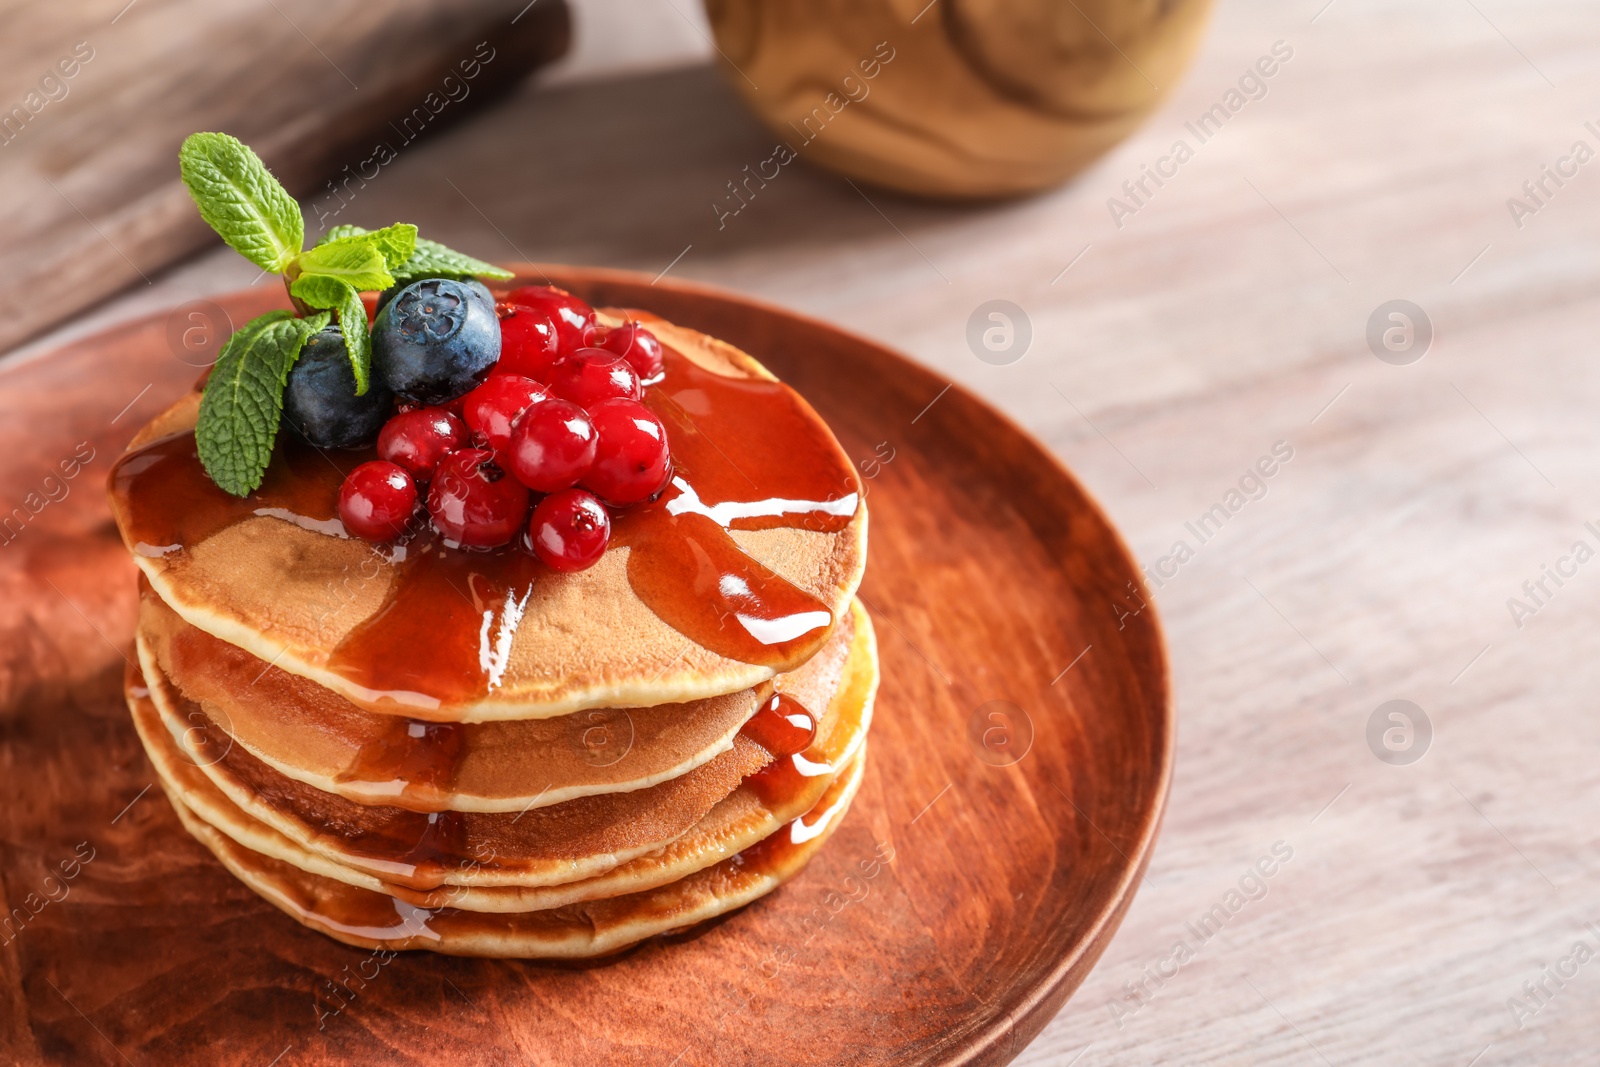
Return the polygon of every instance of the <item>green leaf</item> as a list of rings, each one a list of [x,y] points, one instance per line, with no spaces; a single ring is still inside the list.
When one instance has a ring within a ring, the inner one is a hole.
[[[371,235],[361,235],[322,244],[301,253],[295,263],[300,275],[323,275],[345,282],[359,290],[381,291],[393,285],[395,280],[387,268],[384,254]]]
[[[203,218],[227,244],[263,270],[282,273],[301,251],[305,227],[299,206],[250,148],[227,134],[202,132],[188,136],[179,152],[181,175]]]
[[[394,271],[397,284],[406,284],[425,277],[442,277],[459,279],[471,277],[505,280],[512,278],[514,274],[494,265],[460,253],[436,242],[418,237],[414,253],[401,267]]]
[[[372,348],[366,310],[359,291],[349,283],[328,275],[306,274],[296,279],[290,286],[291,294],[310,307],[337,311],[339,324],[356,383],[356,396],[365,395],[369,387]]]
[[[398,266],[391,262],[388,267],[394,274],[397,285],[405,285],[422,278],[437,277],[460,279],[473,277],[506,280],[515,277],[513,273],[481,260],[462,254],[436,242],[415,236],[415,227],[399,223],[380,231],[370,231],[358,226],[345,224],[331,228],[318,247],[356,236],[373,236],[406,227],[412,231],[414,238],[414,250],[405,261]]]
[[[414,251],[417,237],[417,229],[413,224],[398,223],[377,231],[369,231],[361,227],[349,224],[333,227],[315,247],[319,250],[353,243],[363,239],[375,245],[383,256],[387,270],[391,271],[404,264]]]
[[[317,244],[319,246],[350,237],[367,235],[371,232],[361,226],[352,224],[341,224],[331,228]]]
[[[259,487],[269,463],[279,429],[283,395],[289,373],[307,340],[327,326],[330,317],[325,313],[301,319],[284,310],[270,312],[247,323],[225,343],[206,385],[195,431],[200,459],[209,476],[222,490],[242,498]]]
[[[397,223],[383,229],[372,231],[365,235],[375,243],[384,257],[386,266],[391,272],[405,264],[415,251],[418,231],[416,225],[404,223]]]

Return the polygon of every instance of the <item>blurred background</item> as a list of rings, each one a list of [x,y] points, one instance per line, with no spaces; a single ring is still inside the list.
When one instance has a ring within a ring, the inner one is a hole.
[[[483,258],[613,266],[734,288],[881,340],[983,396],[1041,438],[1099,497],[1141,561],[1169,632],[1180,718],[1177,780],[1150,875],[1095,972],[1018,1063],[1534,1063],[1585,1062],[1600,1013],[1589,968],[1544,978],[1580,941],[1600,954],[1591,888],[1600,866],[1590,813],[1598,787],[1591,622],[1600,610],[1600,578],[1580,566],[1600,548],[1594,325],[1600,318],[1600,61],[1592,6],[1573,0],[1218,0],[1214,10],[1189,0],[788,3],[601,0],[367,5],[326,0],[8,2],[0,58],[0,369],[131,318],[260,282],[253,267],[206,236],[177,182],[176,144],[194,128],[238,133],[300,194],[309,229],[414,220],[429,236]],[[1279,842],[1294,856],[1194,959],[1173,964],[1174,943]],[[167,403],[135,397],[133,427]]]

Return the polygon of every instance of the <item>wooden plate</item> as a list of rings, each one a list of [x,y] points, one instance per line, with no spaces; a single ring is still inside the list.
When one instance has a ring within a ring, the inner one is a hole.
[[[707,928],[588,968],[407,954],[385,960],[306,931],[245,889],[181,829],[153,780],[118,694],[134,616],[134,571],[113,531],[102,492],[108,465],[139,425],[192,383],[203,360],[185,352],[182,331],[203,325],[186,312],[135,322],[0,373],[0,504],[16,508],[0,542],[0,906],[0,1061],[122,1064],[477,1063],[798,1064],[1006,1063],[1047,1023],[1097,959],[1128,906],[1153,846],[1170,776],[1175,731],[1160,628],[1126,547],[1082,487],[1035,441],[973,396],[878,345],[793,314],[725,293],[623,273],[551,267],[542,272],[595,303],[644,307],[747,348],[814,402],[864,471],[871,509],[871,557],[862,594],[879,629],[884,677],[864,787],[846,823],[808,870],[778,893]],[[281,287],[264,286],[218,300],[236,325],[284,300]]]

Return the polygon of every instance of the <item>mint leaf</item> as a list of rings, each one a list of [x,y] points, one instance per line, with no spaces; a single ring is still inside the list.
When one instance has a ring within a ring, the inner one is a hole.
[[[405,263],[415,249],[417,237],[417,227],[411,224],[398,223],[380,230],[371,231],[359,226],[347,224],[334,227],[316,244],[316,250],[355,243],[358,239],[364,239],[377,247],[383,256],[387,269],[391,271]]]
[[[365,395],[369,386],[372,348],[366,310],[359,291],[352,285],[334,276],[319,274],[304,274],[290,285],[291,294],[310,307],[337,311],[339,324],[356,383],[356,396]]]
[[[417,228],[414,224],[398,223],[382,229],[365,234],[379,249],[383,255],[387,269],[391,272],[405,264],[414,253],[417,243]]]
[[[250,148],[227,134],[202,132],[188,136],[179,152],[181,176],[205,221],[235,250],[263,270],[281,273],[301,251],[305,230],[299,206]]]
[[[318,247],[323,245],[355,236],[364,236],[372,232],[358,225],[350,224],[340,224],[329,229],[322,239],[317,242]]]
[[[270,312],[247,323],[225,343],[205,387],[195,431],[200,459],[209,476],[223,490],[235,496],[246,496],[261,485],[278,433],[287,378],[306,341],[327,326],[330,317],[324,313],[301,319],[284,310]]]
[[[461,279],[473,277],[506,280],[514,277],[513,273],[481,260],[462,254],[436,242],[414,236],[414,251],[400,264],[388,263],[397,285],[406,285],[423,278],[434,277]],[[406,226],[415,234],[415,227],[408,224],[396,224],[381,231],[369,231],[359,226],[346,224],[332,227],[317,247],[358,236],[374,237]]]
[[[471,277],[505,280],[515,277],[513,273],[481,260],[462,254],[436,242],[418,237],[415,251],[406,262],[394,271],[397,284],[404,285],[421,278],[442,277],[459,279]]]
[[[322,244],[300,253],[295,263],[300,275],[323,275],[345,282],[359,290],[380,291],[394,285],[394,279],[388,270],[384,254],[371,235],[360,235]]]

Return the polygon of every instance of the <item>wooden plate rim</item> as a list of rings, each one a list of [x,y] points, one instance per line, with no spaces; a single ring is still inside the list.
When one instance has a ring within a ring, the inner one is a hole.
[[[1122,850],[1126,858],[1116,888],[1079,938],[1064,946],[1062,956],[1046,971],[1029,982],[1009,985],[1005,994],[983,1006],[989,1019],[966,1034],[950,1063],[1007,1062],[1041,1031],[1086,976],[1126,913],[1150,860],[1168,802],[1175,763],[1176,714],[1166,633],[1154,598],[1149,596],[1137,560],[1100,502],[1041,440],[1006,414],[961,385],[876,341],[811,316],[759,299],[708,284],[656,277],[638,271],[513,261],[506,265],[522,278],[541,277],[554,284],[587,282],[668,290],[682,296],[746,308],[761,315],[797,322],[868,348],[904,374],[925,381],[932,390],[946,389],[982,412],[1015,437],[1084,500],[1120,561],[1145,591],[1151,641],[1160,673],[1154,680],[1161,688],[1159,720],[1151,725],[1161,758],[1147,812],[1132,846]],[[117,322],[86,337],[73,339],[21,362],[49,359],[65,351],[89,349],[133,325],[159,320],[171,311],[158,311]],[[206,296],[217,303],[259,299],[263,286]]]
[[[1150,811],[1115,892],[1090,925],[1087,933],[1069,946],[1059,961],[1011,1004],[1004,996],[986,1006],[994,1017],[972,1033],[970,1042],[952,1063],[978,1062],[998,1052],[1008,1061],[1041,1031],[1089,972],[1074,973],[1081,963],[1092,965],[1117,929],[1147,868],[1165,814],[1175,763],[1176,714],[1166,633],[1154,598],[1146,595],[1153,641],[1160,666],[1161,705],[1158,738],[1161,763]],[[635,271],[525,262],[506,264],[520,276],[537,275],[554,280],[593,281],[669,289],[684,295],[744,306],[765,315],[798,321],[872,348],[900,369],[957,394],[966,402],[982,409],[1027,446],[1086,500],[1122,562],[1144,587],[1141,567],[1102,504],[1037,436],[973,392],[877,341],[770,302],[704,283],[656,278]]]

